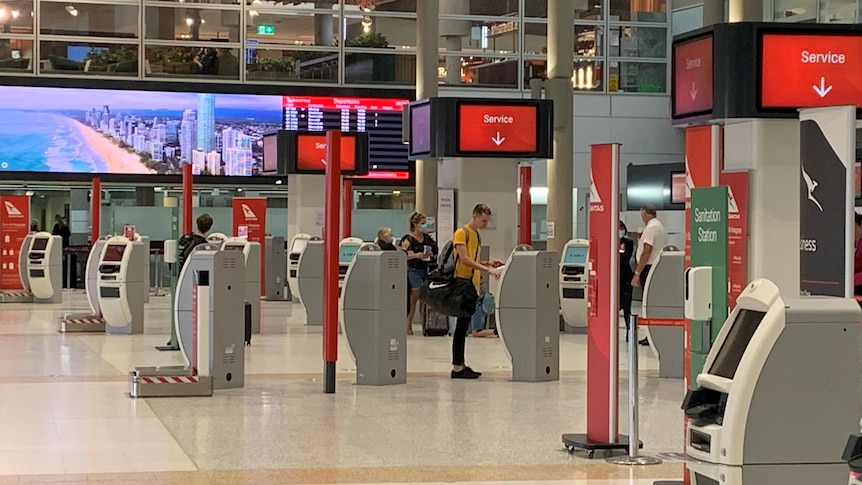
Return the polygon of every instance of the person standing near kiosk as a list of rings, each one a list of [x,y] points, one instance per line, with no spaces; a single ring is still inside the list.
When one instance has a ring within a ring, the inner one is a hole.
[[[199,216],[196,220],[197,231],[181,237],[178,244],[178,264],[180,271],[191,252],[194,247],[207,242],[207,234],[212,227],[213,223],[213,219],[210,215],[205,213]]]
[[[619,278],[620,292],[619,300],[625,322],[626,330],[626,342],[629,338],[628,331],[630,327],[632,298],[633,294],[632,279],[634,275],[631,266],[630,261],[634,251],[634,241],[627,237],[628,230],[626,225],[623,221],[619,221],[619,253],[620,261],[619,265],[620,279]]]
[[[409,302],[407,318],[407,335],[413,335],[412,324],[419,296],[419,289],[427,277],[430,269],[436,259],[438,248],[437,244],[430,235],[426,234],[427,226],[427,219],[425,215],[419,212],[414,212],[409,219],[409,233],[400,240],[400,248],[407,253],[408,270],[407,274],[408,282]]]
[[[472,280],[477,292],[480,290],[481,272],[486,272],[495,278],[500,279],[501,272],[498,268],[505,263],[495,260],[484,262],[477,261],[481,242],[478,230],[487,227],[492,212],[490,207],[484,204],[478,204],[473,208],[471,220],[468,224],[456,230],[451,241],[457,253],[457,260],[455,268],[455,278],[460,278]],[[458,318],[453,336],[452,353],[453,357],[452,364],[451,378],[466,379],[476,379],[482,374],[465,365],[464,355],[465,351],[466,336],[470,328],[472,316]]]
[[[642,287],[645,283],[650,270],[653,264],[666,244],[666,233],[663,224],[657,218],[657,214],[655,206],[651,204],[645,204],[640,208],[640,213],[642,220],[646,225],[639,239],[636,258],[637,266],[631,280],[632,287]],[[642,345],[649,345],[649,341],[645,338],[637,342]]]

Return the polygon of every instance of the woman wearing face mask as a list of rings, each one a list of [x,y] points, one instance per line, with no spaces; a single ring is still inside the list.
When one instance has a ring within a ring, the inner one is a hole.
[[[392,233],[391,228],[387,227],[383,227],[378,230],[376,238],[374,242],[381,250],[397,250],[394,244],[394,237]]]
[[[400,247],[407,253],[408,267],[409,305],[407,320],[407,335],[413,335],[412,323],[419,298],[419,290],[426,278],[431,267],[435,264],[438,251],[437,243],[427,234],[426,215],[415,211],[409,218],[410,232],[400,240]]]
[[[628,332],[630,325],[632,298],[633,288],[631,282],[634,275],[630,262],[634,251],[634,241],[627,237],[627,227],[623,221],[619,221],[619,255],[620,259],[619,263],[620,281],[619,279],[620,290],[619,299],[621,308],[623,312],[626,328],[626,341],[628,341]]]

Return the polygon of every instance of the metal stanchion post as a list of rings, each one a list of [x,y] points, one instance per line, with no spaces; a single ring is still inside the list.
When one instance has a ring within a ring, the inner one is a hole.
[[[66,286],[65,291],[70,292],[74,290],[71,283],[72,277],[72,261],[71,252],[67,251],[64,251],[65,260],[66,264]]]
[[[638,396],[638,368],[637,315],[632,315],[629,330],[628,354],[629,388],[629,453],[625,456],[606,458],[607,463],[626,465],[651,465],[663,463],[661,459],[648,456],[639,456],[640,441],[638,433],[639,421],[638,411],[639,407]]]

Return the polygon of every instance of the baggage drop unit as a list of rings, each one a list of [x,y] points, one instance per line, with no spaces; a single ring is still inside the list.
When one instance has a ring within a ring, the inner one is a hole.
[[[295,301],[301,301],[301,296],[298,281],[298,268],[301,255],[308,243],[312,238],[311,234],[302,233],[294,236],[291,240],[287,255],[288,275],[288,284],[292,299]]]
[[[105,322],[105,332],[109,334],[134,334],[143,333],[144,325],[144,308],[145,294],[148,290],[145,285],[145,275],[146,259],[150,256],[143,242],[130,240],[124,236],[113,236],[105,242],[101,252],[98,269],[98,304]]]
[[[250,322],[252,334],[259,334],[261,330],[260,310],[261,308],[261,245],[256,242],[252,242],[245,238],[233,237],[225,240],[221,246],[221,250],[232,251],[237,251],[243,253],[244,263],[244,278],[245,284],[244,291],[245,303],[250,306]]]
[[[0,291],[0,303],[30,303],[33,299],[29,284],[29,277],[27,269],[28,263],[28,254],[31,243],[33,237],[33,233],[29,233],[24,238],[18,252],[18,257],[17,268],[20,280],[22,284],[22,290],[6,290]]]
[[[297,277],[297,290],[300,297],[300,301],[306,313],[306,326],[322,326],[323,322],[323,271],[324,243],[320,238],[313,238],[305,241],[305,245],[299,257],[296,271]]]
[[[571,333],[584,332],[587,324],[587,300],[588,278],[587,266],[589,247],[589,241],[584,239],[574,239],[567,242],[563,250],[563,257],[559,267],[559,292],[560,306],[565,326],[565,331]]]
[[[685,285],[684,252],[664,249],[660,252],[651,269],[644,285],[641,316],[647,319],[673,319],[680,320],[685,318]],[[659,376],[663,378],[684,378],[684,348],[685,330],[684,326],[661,325],[657,326],[644,325],[649,343],[658,355],[659,365]]]
[[[406,254],[401,251],[383,251],[373,244],[363,244],[356,254],[346,272],[339,302],[341,329],[347,340],[351,356],[356,364],[356,385],[379,385],[402,384],[406,382],[406,328],[403,323],[404,311],[404,302],[407,296],[406,273],[407,269]]]
[[[859,386],[862,333],[860,307],[852,298],[818,297],[781,298],[778,287],[768,280],[758,279],[749,284],[738,298],[737,305],[726,320],[709,352],[703,371],[696,378],[697,387],[688,391],[682,406],[688,418],[693,419],[686,432],[686,454],[695,461],[686,462],[694,485],[731,485],[754,484],[809,485],[816,483],[848,483],[847,463],[841,457],[841,446],[847,439],[847,429],[857,429],[862,391]]]
[[[33,303],[62,303],[62,240],[60,236],[55,236],[45,232],[34,233],[27,255],[27,276]]]
[[[109,237],[102,237],[95,241],[89,253],[85,270],[85,290],[91,313],[76,314],[72,313],[65,313],[58,318],[59,332],[105,332],[105,321],[102,316],[99,301],[98,281],[99,277],[99,268],[102,251]]]
[[[267,301],[282,301],[286,299],[286,294],[285,290],[286,284],[285,277],[287,270],[287,260],[285,250],[285,241],[283,237],[279,236],[266,236],[262,250],[264,263],[265,267],[263,287],[263,299]]]
[[[550,251],[538,251],[527,245],[520,245],[515,248],[508,258],[500,277],[496,310],[498,331],[512,365],[512,381],[534,382],[559,380],[559,277],[558,254]]]
[[[175,325],[181,352],[186,363],[184,366],[139,367],[130,372],[130,395],[135,398],[146,397],[211,396],[214,389],[240,388],[244,386],[245,368],[245,354],[243,321],[244,285],[236,282],[244,282],[244,258],[238,250],[221,250],[218,245],[204,244],[194,248],[181,272],[177,287]]]

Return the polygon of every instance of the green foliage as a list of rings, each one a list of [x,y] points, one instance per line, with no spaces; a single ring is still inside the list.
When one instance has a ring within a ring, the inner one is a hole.
[[[363,33],[351,39],[346,42],[346,47],[373,48],[384,48],[389,46],[388,39],[383,34],[377,33]]]
[[[278,59],[260,57],[256,59],[256,65],[259,67],[260,71],[269,72],[290,72],[294,70],[294,59],[289,57],[277,58]]]
[[[150,53],[149,60],[151,64],[180,63],[190,63],[194,58],[194,54],[191,49],[180,47],[173,47],[165,49],[159,48],[153,49]]]
[[[112,64],[116,63],[137,61],[138,57],[138,53],[136,49],[125,47],[120,47],[116,49],[101,50],[91,47],[90,51],[85,55],[85,60],[90,60],[94,63],[101,64]]]

